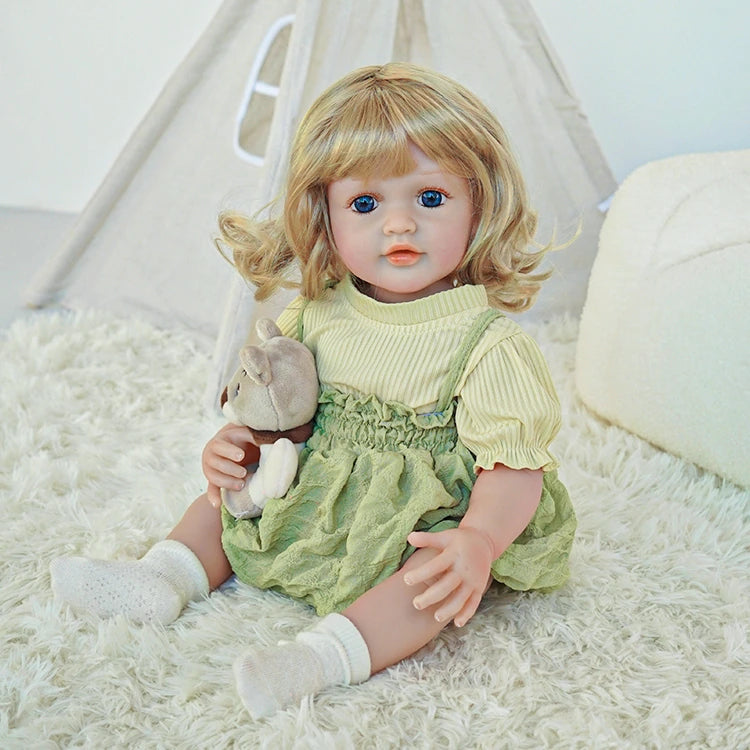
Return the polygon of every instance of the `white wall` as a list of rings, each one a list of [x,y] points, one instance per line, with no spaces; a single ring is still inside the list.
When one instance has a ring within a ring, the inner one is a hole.
[[[68,211],[80,211],[103,178],[107,170],[168,79],[220,5],[220,0],[0,0],[0,204]]]
[[[70,211],[80,211],[170,75],[221,3],[217,0],[0,0],[0,108],[0,204]],[[621,180],[635,167],[649,160],[678,153],[750,147],[750,56],[746,39],[750,23],[750,2],[739,0],[531,0],[581,100],[616,177]]]
[[[639,165],[658,158],[689,152],[750,148],[750,4],[745,0],[530,0],[565,67],[618,182]]]

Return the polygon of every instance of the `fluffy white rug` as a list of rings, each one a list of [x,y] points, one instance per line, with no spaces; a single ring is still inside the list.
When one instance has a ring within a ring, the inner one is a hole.
[[[199,452],[220,421],[199,409],[208,360],[184,336],[90,312],[77,315],[39,314],[13,324],[0,343],[1,431],[0,746],[5,747],[134,747],[403,748],[600,748],[747,747],[750,734],[750,654],[746,630],[750,620],[748,524],[749,494],[590,416],[574,398],[572,382],[576,324],[561,319],[534,330],[550,362],[565,406],[565,427],[555,445],[580,518],[569,586],[553,595],[519,594],[493,589],[468,627],[447,630],[431,648],[357,687],[336,689],[257,724],[241,709],[230,677],[236,651],[287,637],[314,619],[310,610],[281,596],[230,583],[165,629],[77,617],[51,600],[48,559],[67,552],[119,558],[138,556],[164,535],[202,486]]]

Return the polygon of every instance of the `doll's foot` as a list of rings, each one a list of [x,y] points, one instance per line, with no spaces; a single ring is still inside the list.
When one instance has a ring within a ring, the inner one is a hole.
[[[312,628],[299,634],[294,642],[282,642],[278,646],[249,653],[235,660],[234,672],[238,692],[245,706],[255,719],[267,717],[284,708],[298,704],[305,696],[317,694],[329,686],[360,683],[370,677],[370,661],[368,648],[358,630],[346,617],[332,613]]]
[[[166,540],[154,546],[142,559],[134,561],[113,561],[89,559],[81,557],[56,558],[51,562],[50,569],[53,590],[57,598],[75,610],[87,612],[106,618],[121,614],[135,621],[168,624],[177,618],[187,602],[208,594],[209,586],[205,571],[199,560],[187,547],[173,540]]]

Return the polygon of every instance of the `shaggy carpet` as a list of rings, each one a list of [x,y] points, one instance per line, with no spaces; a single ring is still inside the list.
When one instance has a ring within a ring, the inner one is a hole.
[[[63,553],[132,559],[163,536],[202,487],[199,453],[220,422],[200,409],[208,358],[182,335],[96,313],[38,314],[16,322],[0,340],[1,438],[0,746],[5,748],[108,747],[147,748],[603,748],[748,747],[750,728],[750,651],[746,632],[750,620],[748,524],[750,494],[589,415],[575,398],[572,384],[576,323],[560,319],[533,330],[547,356],[563,400],[565,425],[555,445],[580,520],[569,585],[554,594],[521,594],[493,588],[466,629],[447,629],[428,649],[356,687],[334,689],[264,721],[254,722],[240,706],[231,678],[231,664],[238,650],[290,636],[315,619],[310,609],[278,594],[260,592],[232,581],[166,628],[78,617],[52,600],[48,560]]]

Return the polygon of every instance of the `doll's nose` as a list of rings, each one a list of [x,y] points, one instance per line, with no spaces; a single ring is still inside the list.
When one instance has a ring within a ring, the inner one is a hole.
[[[416,223],[410,212],[402,209],[393,209],[386,214],[383,225],[383,232],[387,235],[394,235],[412,233],[416,232]]]

